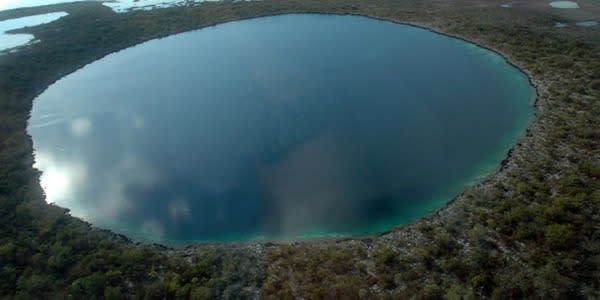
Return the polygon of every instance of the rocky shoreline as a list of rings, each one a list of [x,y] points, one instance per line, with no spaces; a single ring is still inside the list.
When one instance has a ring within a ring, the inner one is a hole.
[[[5,205],[4,215],[9,217],[29,210],[32,242],[29,257],[54,257],[47,243],[54,243],[74,226],[87,232],[73,237],[97,234],[125,249],[149,249],[168,258],[156,259],[151,275],[128,277],[121,289],[145,291],[150,281],[162,282],[157,273],[174,275],[166,266],[172,264],[171,259],[182,258],[194,267],[198,258],[214,252],[252,257],[257,268],[251,291],[252,295],[278,298],[286,296],[309,298],[325,291],[338,298],[350,293],[355,298],[380,298],[410,294],[425,298],[460,296],[515,298],[536,295],[542,298],[598,296],[598,282],[594,282],[596,250],[600,248],[593,236],[599,221],[597,211],[600,195],[597,191],[600,169],[595,162],[599,159],[597,115],[598,84],[594,84],[598,68],[597,46],[600,36],[595,31],[570,27],[558,34],[553,27],[555,16],[530,8],[517,11],[501,8],[493,1],[485,2],[488,7],[454,9],[453,2],[400,2],[291,1],[283,2],[266,0],[261,2],[208,3],[193,7],[131,13],[118,16],[100,8],[100,4],[64,4],[51,7],[69,12],[68,18],[50,26],[23,30],[45,41],[43,48],[37,45],[0,57],[0,100],[7,109],[0,111],[1,154],[0,187],[13,206]],[[32,99],[55,81],[87,64],[113,52],[148,40],[229,21],[288,13],[325,13],[358,15],[415,26],[469,42],[495,52],[527,75],[537,94],[535,119],[521,139],[508,151],[496,171],[467,189],[427,216],[376,235],[292,241],[267,240],[225,243],[160,244],[135,240],[65,215],[64,211],[44,204],[39,183],[39,172],[33,169],[32,142],[24,131]],[[0,238],[23,244],[22,226]],[[87,248],[88,258],[111,247],[100,243]],[[54,285],[58,294],[74,287],[67,279],[68,286]],[[106,40],[87,40],[89,35],[78,35],[78,30]],[[77,31],[68,22],[85,20]],[[11,279],[11,289],[17,291],[17,279]],[[139,256],[141,266],[145,256]],[[14,222],[3,227],[16,226]]]
[[[526,128],[525,136],[518,139],[515,145],[510,148],[494,171],[467,188],[438,208],[422,217],[404,224],[399,224],[383,232],[370,235],[351,236],[339,238],[328,237],[322,238],[303,238],[296,241],[282,241],[277,239],[267,240],[253,240],[242,242],[235,242],[236,247],[247,245],[247,249],[265,248],[274,248],[281,244],[289,245],[300,242],[313,244],[330,243],[338,244],[346,242],[353,243],[364,239],[387,240],[411,239],[418,240],[419,236],[413,228],[422,221],[439,225],[444,223],[444,219],[450,217],[465,205],[465,194],[475,189],[484,190],[498,181],[506,180],[506,173],[512,164],[514,168],[514,156],[525,155],[524,145],[539,143],[536,139],[536,133],[541,129],[537,125],[540,106],[546,104],[540,97],[540,89],[546,90],[545,86],[546,82],[541,79],[533,77],[530,71],[520,66],[514,58],[480,41],[474,41],[457,34],[446,33],[441,29],[427,24],[415,22],[404,22],[392,19],[385,19],[357,14],[347,14],[370,18],[376,20],[392,22],[397,24],[417,27],[438,34],[461,40],[500,55],[507,63],[526,75],[531,86],[536,92],[531,102],[536,111],[534,121]],[[192,241],[175,244],[156,242],[150,244],[160,244],[170,250],[171,254],[178,255],[181,250],[183,256],[188,256],[192,252],[204,248],[208,245],[225,245],[232,244],[232,242],[197,242]],[[137,243],[147,243],[142,240],[136,240]]]

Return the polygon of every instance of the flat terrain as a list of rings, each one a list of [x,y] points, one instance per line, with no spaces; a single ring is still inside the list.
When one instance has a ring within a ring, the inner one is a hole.
[[[580,10],[552,9],[546,1],[511,1],[513,8],[501,8],[502,1],[267,1],[207,3],[189,7],[117,14],[97,3],[73,4],[0,12],[0,19],[50,11],[68,11],[70,15],[52,24],[21,30],[39,37],[43,42],[0,57],[0,279],[0,296],[8,298],[125,298],[301,298],[356,299],[387,298],[450,299],[473,298],[600,298],[600,112],[600,27],[577,27],[574,22],[599,20],[600,3],[591,0],[579,1]],[[536,120],[492,175],[467,190],[432,215],[375,236],[340,239],[185,245],[147,245],[101,230],[70,217],[64,210],[45,203],[39,183],[39,173],[33,169],[32,144],[25,130],[32,99],[53,82],[84,65],[113,52],[152,39],[233,20],[285,13],[322,13],[353,14],[417,25],[479,44],[500,53],[526,73],[538,90]],[[569,24],[564,28],[554,28],[555,21]]]

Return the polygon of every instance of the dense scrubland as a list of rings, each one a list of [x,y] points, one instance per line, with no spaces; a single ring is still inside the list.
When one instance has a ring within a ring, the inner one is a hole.
[[[38,12],[67,11],[71,15],[51,24],[27,29],[43,42],[0,57],[0,295],[4,298],[137,298],[160,299],[183,298],[325,298],[329,299],[414,298],[420,299],[507,298],[600,298],[600,34],[592,28],[553,28],[555,17],[538,11],[514,8],[456,6],[454,1],[266,1],[204,3],[196,6],[117,14],[97,3],[60,5],[0,13],[0,19]],[[135,242],[117,234],[97,229],[68,215],[66,210],[46,203],[39,182],[39,171],[32,168],[33,159],[31,138],[26,135],[26,124],[33,98],[59,78],[107,54],[147,40],[228,21],[274,14],[307,12],[356,14],[417,25],[471,41],[499,52],[529,75],[538,92],[536,120],[502,163],[497,172],[464,192],[432,215],[375,236],[290,242],[281,241],[171,246]]]

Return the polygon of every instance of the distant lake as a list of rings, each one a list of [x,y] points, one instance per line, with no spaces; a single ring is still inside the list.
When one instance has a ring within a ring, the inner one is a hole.
[[[28,129],[34,140],[36,167],[43,171],[41,182],[49,201],[70,209],[72,214],[94,224],[143,239],[168,241],[225,240],[270,237],[323,236],[374,233],[425,215],[444,204],[470,184],[493,171],[533,118],[532,98],[535,94],[526,76],[496,54],[472,44],[418,28],[354,16],[310,15],[285,15],[233,22],[150,41],[105,57],[56,82],[35,100]]]

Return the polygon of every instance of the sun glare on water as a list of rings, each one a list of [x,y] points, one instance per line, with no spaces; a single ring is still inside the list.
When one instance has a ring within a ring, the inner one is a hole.
[[[46,200],[49,204],[57,201],[66,190],[68,187],[68,178],[66,174],[56,169],[51,169],[48,171],[43,173],[41,177],[41,185],[45,192],[46,196]]]
[[[72,163],[67,164],[58,162],[53,156],[43,152],[41,153],[36,153],[36,155],[34,167],[40,170],[44,170],[40,178],[40,184],[46,194],[46,203],[54,203],[63,206],[69,206],[74,190],[73,187],[77,185],[81,180],[85,180],[86,176],[85,167],[78,164]]]

